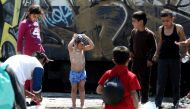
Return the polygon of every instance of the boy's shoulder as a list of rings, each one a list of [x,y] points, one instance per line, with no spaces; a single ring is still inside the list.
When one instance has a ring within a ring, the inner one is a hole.
[[[137,77],[135,76],[137,75],[132,72],[128,70],[128,76],[132,78]]]
[[[148,28],[145,28],[146,31],[151,34],[154,35],[154,32]]]
[[[120,73],[122,76],[127,76],[128,79],[128,77],[131,78],[135,78],[136,76],[136,74],[135,74],[131,71],[127,68],[129,67],[125,67],[125,68],[120,69],[117,71],[122,71],[124,72]],[[108,73],[111,73],[112,70],[108,70]]]
[[[162,30],[163,26],[162,24],[160,27],[159,25],[159,30]]]
[[[182,28],[184,27],[180,24],[175,24],[177,28]]]
[[[178,32],[182,30],[183,32],[183,26],[180,24],[175,24],[176,26],[176,28]]]
[[[158,30],[161,35],[162,30],[164,26],[162,25],[158,27]]]

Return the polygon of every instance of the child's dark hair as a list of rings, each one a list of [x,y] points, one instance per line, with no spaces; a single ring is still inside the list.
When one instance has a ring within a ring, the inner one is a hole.
[[[41,63],[47,63],[49,59],[48,58],[46,54],[41,52],[35,52],[34,54],[33,52],[33,56],[37,58],[38,60],[43,59],[43,62]]]
[[[43,11],[39,5],[31,5],[28,9],[27,13],[25,18],[28,18],[30,14],[41,14],[39,15],[43,14]]]
[[[133,13],[132,18],[139,20],[137,21],[143,20],[145,26],[147,22],[147,18],[145,12],[141,11],[137,11]]]
[[[74,42],[76,45],[77,45],[82,42],[83,43],[84,43],[84,39],[85,40],[81,34],[77,34],[77,36]]]
[[[116,63],[117,64],[121,64],[119,65],[123,64],[127,64],[126,63],[129,59],[130,55],[129,54],[129,49],[127,47],[123,46],[116,46],[113,50],[113,58]]]
[[[161,17],[168,17],[166,16],[173,17],[174,16],[172,11],[168,9],[165,9],[161,11],[160,16]]]

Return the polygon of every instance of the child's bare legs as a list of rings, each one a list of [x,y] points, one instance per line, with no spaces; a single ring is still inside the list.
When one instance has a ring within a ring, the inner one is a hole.
[[[71,87],[72,88],[71,91],[72,105],[73,109],[77,108],[76,107],[76,103],[77,89],[77,84],[72,84]]]
[[[79,82],[79,90],[80,96],[81,108],[84,109],[85,107],[84,106],[85,92],[85,80],[83,80]]]

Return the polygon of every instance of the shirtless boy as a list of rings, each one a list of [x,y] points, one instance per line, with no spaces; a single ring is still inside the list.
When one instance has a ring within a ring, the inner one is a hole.
[[[69,79],[71,83],[71,92],[72,104],[72,108],[70,109],[76,109],[76,102],[77,90],[79,89],[80,98],[81,106],[82,109],[86,109],[85,105],[84,107],[85,90],[85,84],[86,78],[85,63],[85,57],[84,52],[90,50],[94,48],[94,44],[90,38],[84,34],[74,34],[72,40],[69,42],[68,47],[70,57],[71,67],[69,78]],[[87,41],[87,45],[85,42],[83,41]]]

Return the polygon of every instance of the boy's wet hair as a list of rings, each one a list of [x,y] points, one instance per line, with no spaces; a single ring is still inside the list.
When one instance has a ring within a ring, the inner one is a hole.
[[[83,37],[85,36],[82,36],[86,34],[77,34],[77,36],[74,42],[77,46],[80,42],[81,43],[85,45],[88,45],[89,43],[87,39]]]
[[[161,17],[167,17],[168,16],[173,17],[174,15],[174,14],[171,10],[167,9],[165,9],[161,11],[160,16]]]
[[[113,50],[113,57],[114,61],[118,64],[127,64],[125,63],[129,60],[130,54],[129,53],[129,49],[127,47],[123,46],[116,46]]]
[[[75,40],[75,44],[79,44],[79,43],[83,42],[83,36],[79,34],[77,34],[77,36]]]
[[[26,18],[28,18],[30,14],[41,14],[39,15],[43,14],[43,11],[39,5],[31,5],[28,9],[27,13]]]
[[[133,18],[139,21],[142,20],[143,20],[145,26],[147,22],[147,20],[146,13],[142,11],[137,11],[133,13],[132,18]]]

